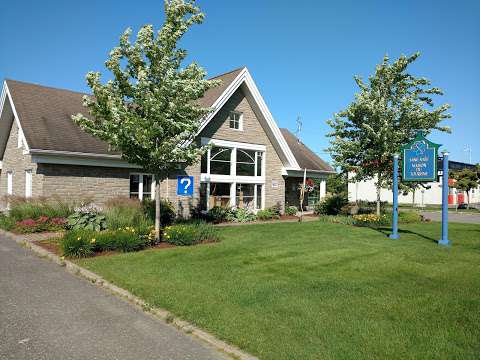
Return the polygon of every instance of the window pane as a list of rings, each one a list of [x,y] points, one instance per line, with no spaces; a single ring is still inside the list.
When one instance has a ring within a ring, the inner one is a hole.
[[[236,193],[236,201],[237,207],[242,208],[254,209],[254,189],[255,185],[253,184],[237,184]]]
[[[262,163],[263,153],[261,152],[257,152],[257,169],[256,176],[262,176]]]
[[[201,173],[207,173],[207,158],[208,154],[207,152],[203,154],[201,158]]]
[[[130,175],[130,193],[137,193],[138,195],[139,189],[139,180],[140,176],[136,174],[132,175]]]
[[[150,198],[151,196],[152,177],[152,175],[143,175],[143,198]]]
[[[230,161],[231,157],[231,153],[232,149],[228,148],[217,147],[213,147],[211,150],[211,160],[215,160],[217,161],[221,160],[226,161]]]
[[[231,153],[232,149],[228,148],[215,147],[211,149],[210,172],[212,174],[226,175],[230,175],[230,167]]]
[[[237,152],[237,160],[236,171],[238,176],[255,176],[255,151],[253,151],[238,149]]]
[[[262,185],[257,185],[257,209],[261,209],[262,207]]]
[[[215,206],[226,207],[230,206],[230,183],[210,183],[210,188],[209,207],[211,208]]]

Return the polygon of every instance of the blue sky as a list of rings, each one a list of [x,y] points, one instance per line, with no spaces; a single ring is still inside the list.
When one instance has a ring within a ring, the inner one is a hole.
[[[250,0],[234,1],[200,0],[198,4],[206,14],[205,22],[188,33],[182,44],[189,52],[189,60],[195,60],[205,68],[211,76],[245,65],[249,68],[279,126],[295,130],[295,118],[300,115],[303,123],[302,140],[329,161],[329,156],[321,152],[329,145],[325,134],[330,130],[324,121],[349,104],[356,90],[353,75],[368,76],[386,53],[392,57],[420,51],[422,55],[410,69],[414,74],[427,77],[444,90],[445,96],[436,101],[451,103],[453,119],[447,121],[454,131],[452,135],[433,133],[430,140],[443,144],[451,153],[452,160],[467,161],[466,144],[472,148],[472,162],[480,162],[480,1],[270,1]],[[88,91],[84,78],[88,70],[104,70],[103,64],[110,49],[117,44],[119,36],[128,25],[136,32],[142,24],[151,23],[157,28],[163,23],[163,1],[155,0],[116,1],[98,0],[70,1],[47,0],[6,2],[0,3],[0,79],[9,78],[80,91]]]

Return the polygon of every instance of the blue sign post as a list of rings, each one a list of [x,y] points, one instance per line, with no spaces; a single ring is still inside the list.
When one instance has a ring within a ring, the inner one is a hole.
[[[194,177],[192,176],[177,176],[177,195],[180,196],[192,196],[193,194]]]
[[[395,154],[393,157],[393,205],[392,228],[392,234],[389,235],[389,238],[394,239],[399,239],[398,228],[398,163],[399,155]]]
[[[439,245],[449,246],[450,242],[448,239],[448,182],[449,174],[448,176],[449,170],[448,166],[449,160],[449,153],[445,151],[442,152],[443,158],[443,162],[442,185],[442,238],[438,242]]]

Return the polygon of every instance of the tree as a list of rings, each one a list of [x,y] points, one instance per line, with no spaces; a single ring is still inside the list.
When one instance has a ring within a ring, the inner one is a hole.
[[[479,174],[476,170],[472,170],[467,168],[462,169],[462,170],[452,173],[452,178],[456,180],[453,186],[459,190],[466,192],[467,196],[467,208],[469,208],[470,202],[470,190],[477,188],[480,184]]]
[[[197,162],[207,148],[198,146],[195,139],[203,118],[208,114],[211,109],[201,107],[195,100],[201,98],[206,91],[214,86],[219,85],[217,81],[206,80],[204,70],[194,63],[182,68],[182,64],[187,54],[186,50],[177,47],[177,43],[192,25],[202,23],[204,15],[195,5],[195,1],[168,0],[164,1],[165,21],[161,29],[155,33],[151,25],[145,25],[139,30],[134,44],[130,43],[131,28],[127,29],[120,38],[119,45],[111,51],[105,65],[113,73],[113,79],[102,85],[100,80],[101,74],[97,72],[89,72],[86,77],[87,82],[93,93],[93,97],[84,96],[84,105],[88,108],[91,118],[80,114],[73,116],[73,120],[86,131],[107,142],[113,149],[121,152],[122,158],[131,163],[139,165],[145,170],[155,175],[156,185],[155,189],[156,207],[155,235],[158,242],[160,238],[160,182],[165,179],[180,166],[185,167]]]
[[[326,182],[326,190],[331,193],[334,194],[342,195],[343,196],[348,197],[348,186],[347,177],[345,173],[334,173],[336,174],[329,175]]]
[[[376,66],[375,74],[369,77],[368,84],[356,75],[354,78],[360,90],[355,96],[355,100],[345,109],[334,115],[333,119],[326,120],[333,130],[327,135],[331,137],[329,150],[334,161],[334,165],[340,167],[342,171],[355,174],[349,181],[360,181],[375,178],[377,198],[377,215],[380,215],[380,191],[382,187],[390,186],[392,179],[392,155],[400,152],[400,147],[414,138],[417,131],[422,129],[426,135],[433,129],[441,131],[450,132],[450,128],[439,124],[442,120],[452,117],[446,113],[450,106],[445,104],[435,108],[433,102],[432,96],[443,95],[442,91],[436,87],[430,87],[431,83],[428,79],[416,77],[407,72],[407,67],[418,58],[419,52],[409,57],[403,56],[391,63],[386,55],[382,63]]]

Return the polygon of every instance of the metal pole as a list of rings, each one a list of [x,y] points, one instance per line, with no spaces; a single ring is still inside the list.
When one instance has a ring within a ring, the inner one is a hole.
[[[443,156],[443,166],[442,189],[442,236],[441,240],[437,243],[440,245],[449,246],[450,242],[448,239],[448,188],[449,170],[448,166],[449,160],[448,161],[449,155],[447,151],[442,152]]]
[[[399,239],[398,228],[398,163],[399,155],[394,153],[393,160],[393,205],[392,228],[392,232],[389,236],[390,239]]]

